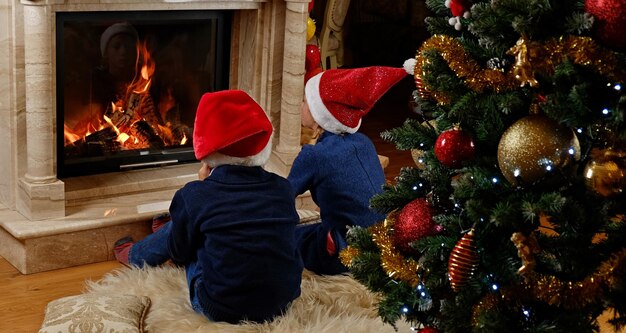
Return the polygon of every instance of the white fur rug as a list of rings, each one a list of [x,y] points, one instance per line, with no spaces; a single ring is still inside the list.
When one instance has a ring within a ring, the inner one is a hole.
[[[271,322],[262,324],[248,323],[237,325],[211,322],[192,310],[188,298],[188,290],[183,269],[165,265],[157,268],[135,269],[123,268],[107,274],[99,282],[87,281],[86,293],[107,294],[130,294],[140,296],[148,296],[151,300],[151,307],[148,312],[145,322],[148,332],[158,333],[199,332],[227,332],[231,333],[248,332],[308,332],[312,333],[333,332],[349,332],[396,333],[392,326],[382,323],[376,312],[376,296],[348,275],[336,276],[319,276],[305,270],[302,281],[302,295],[292,305],[286,314]],[[398,332],[410,332],[410,324],[401,321],[398,325]]]

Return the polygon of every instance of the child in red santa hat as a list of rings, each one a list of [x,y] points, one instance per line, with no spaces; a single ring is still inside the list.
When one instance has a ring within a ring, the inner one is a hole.
[[[138,267],[159,265],[169,260],[185,267],[190,293],[190,299],[193,309],[212,320],[237,323],[243,320],[262,322],[284,313],[290,303],[300,295],[300,285],[303,266],[294,238],[295,228],[299,220],[295,207],[295,195],[288,181],[284,178],[266,171],[262,167],[267,161],[271,152],[272,125],[261,107],[243,91],[230,90],[204,94],[199,103],[194,126],[193,141],[195,157],[203,162],[199,174],[201,180],[188,183],[174,194],[169,211],[172,219],[146,238],[136,243],[126,237],[116,243],[115,256],[122,263]]]
[[[324,130],[314,145],[304,145],[294,162],[289,174],[288,179],[298,195],[310,190],[313,201],[319,206],[321,223],[298,226],[296,230],[297,241],[306,268],[319,274],[337,274],[348,271],[338,259],[338,252],[346,246],[346,236],[347,228],[353,226],[368,227],[384,219],[384,215],[372,211],[369,207],[369,201],[375,195],[382,192],[382,187],[385,183],[385,176],[372,141],[364,135],[358,132],[362,118],[389,89],[408,74],[404,69],[398,68],[376,66],[356,69],[333,69],[322,72],[309,79],[305,86],[305,97],[301,109],[301,117],[302,125],[315,131]]]

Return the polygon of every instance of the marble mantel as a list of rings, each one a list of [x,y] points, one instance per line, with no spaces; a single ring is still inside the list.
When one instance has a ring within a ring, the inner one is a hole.
[[[274,147],[268,169],[285,176],[300,148],[300,125],[299,106],[302,101],[308,0],[41,0],[23,1],[0,1],[0,167],[0,254],[24,274],[112,259],[111,243],[127,233],[140,238],[148,232],[148,220],[155,213],[166,210],[174,191],[185,183],[195,178],[198,165],[190,164],[132,171],[113,175],[97,175],[59,179],[56,174],[55,131],[56,116],[55,47],[55,13],[60,12],[86,11],[224,10],[234,10],[231,43],[230,88],[245,90],[266,110],[275,128]]]

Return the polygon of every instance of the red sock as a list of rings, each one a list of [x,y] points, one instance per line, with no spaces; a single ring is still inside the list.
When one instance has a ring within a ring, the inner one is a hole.
[[[330,231],[329,231],[327,235],[326,244],[326,250],[330,256],[334,256],[336,253],[336,245],[334,240]]]
[[[171,217],[169,213],[163,213],[153,217],[152,225],[152,229],[153,233],[160,229],[163,225],[171,220]]]
[[[121,263],[127,266],[130,266],[129,261],[129,253],[131,248],[134,243],[130,237],[126,237],[119,240],[115,243],[114,252],[115,258]]]

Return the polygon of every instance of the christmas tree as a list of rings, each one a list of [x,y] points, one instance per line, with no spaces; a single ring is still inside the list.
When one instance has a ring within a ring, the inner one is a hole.
[[[416,164],[402,169],[399,176],[371,201],[372,208],[386,214],[386,220],[371,227],[350,229],[348,247],[339,254],[355,278],[382,297],[377,309],[382,319],[391,324],[404,318],[425,332],[598,332],[597,316],[609,310],[610,323],[618,329],[626,323],[626,133],[625,114],[626,100],[622,85],[626,79],[626,1],[576,0],[427,0],[433,15],[426,20],[431,35],[404,66],[414,74],[416,86],[414,94],[422,119],[409,118],[401,127],[382,132],[382,137],[403,150],[411,150]]]

